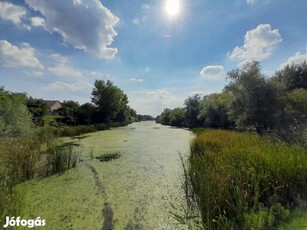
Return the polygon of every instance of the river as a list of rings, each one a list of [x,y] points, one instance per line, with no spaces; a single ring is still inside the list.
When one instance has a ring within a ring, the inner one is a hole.
[[[180,226],[172,216],[172,213],[182,214],[185,202],[182,188],[183,178],[183,172],[180,160],[180,154],[186,157],[189,152],[189,145],[193,135],[190,131],[161,125],[151,121],[145,122],[133,123],[127,126],[88,134],[79,141],[80,146],[74,150],[80,150],[82,162],[76,169],[71,170],[63,175],[34,182],[28,184],[27,188],[30,192],[25,200],[29,206],[36,202],[33,207],[26,211],[46,218],[48,223],[49,214],[58,219],[57,221],[49,220],[50,224],[61,226],[61,221],[67,225],[61,229],[84,229],[82,220],[90,222],[97,221],[99,227],[88,227],[88,229],[109,229],[112,225],[114,230],[151,229],[184,229],[184,226]],[[101,154],[119,152],[122,157],[108,162],[100,162],[94,157]],[[49,206],[46,200],[53,201]]]
[[[192,135],[190,131],[160,125],[153,122],[132,123],[131,125],[93,134],[82,140],[84,148],[89,149],[95,155],[108,152],[120,152],[121,158],[108,162],[92,162],[98,173],[105,191],[107,201],[112,209],[113,214],[114,228],[119,229],[129,228],[134,229],[174,229],[175,220],[171,217],[170,212],[179,212],[180,207],[184,204],[182,186],[183,176],[179,153],[183,155],[187,155],[189,149],[189,145]]]

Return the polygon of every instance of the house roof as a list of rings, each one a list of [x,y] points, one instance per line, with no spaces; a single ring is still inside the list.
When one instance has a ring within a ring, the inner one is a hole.
[[[54,105],[54,104],[58,102],[59,103],[61,104],[60,101],[54,100],[43,100],[44,104],[45,103],[50,107]]]

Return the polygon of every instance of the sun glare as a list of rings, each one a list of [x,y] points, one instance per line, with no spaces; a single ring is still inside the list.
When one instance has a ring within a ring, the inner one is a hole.
[[[180,0],[166,0],[165,8],[166,12],[169,16],[173,17],[179,14],[181,6],[180,4]]]

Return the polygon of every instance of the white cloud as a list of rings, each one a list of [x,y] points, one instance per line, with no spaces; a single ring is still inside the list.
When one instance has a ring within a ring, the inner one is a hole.
[[[257,61],[261,61],[269,57],[272,53],[277,44],[282,41],[282,37],[277,29],[271,29],[271,26],[268,24],[260,24],[254,29],[247,32],[244,38],[244,45],[240,47],[236,47],[229,56],[230,60],[237,60],[242,64],[246,62],[250,62],[255,60]]]
[[[148,20],[148,16],[145,15],[141,17],[142,18],[137,17],[132,20],[132,23],[135,25],[139,25],[147,22]]]
[[[159,90],[149,92],[148,95],[154,96],[155,97],[162,98],[166,97],[170,95],[172,95],[169,91],[160,89],[157,89]]]
[[[20,47],[15,46],[5,40],[0,40],[0,62],[2,62],[4,66],[9,67],[20,67],[20,66],[37,68],[41,69],[45,69],[44,68],[43,66],[35,55],[36,52],[34,48],[32,47],[27,43],[21,43]]]
[[[141,22],[142,21],[138,18],[134,18],[132,21],[133,24],[135,25],[139,25]]]
[[[112,59],[118,51],[116,48],[112,48],[108,47],[112,44],[114,38],[117,34],[113,27],[118,23],[119,19],[112,14],[110,10],[103,6],[99,0],[54,0],[50,1],[34,0],[26,0],[26,3],[35,10],[40,12],[45,19],[45,29],[51,32],[57,32],[62,36],[65,43],[69,44],[78,49],[81,49],[103,59]]]
[[[182,106],[185,98],[186,97],[182,96],[175,95],[168,90],[164,89],[160,89],[156,90],[143,90],[130,92],[126,92],[129,98],[129,105],[139,113],[142,114],[149,114],[155,116],[159,115],[163,110],[165,108],[173,108]]]
[[[65,57],[60,54],[56,53],[54,53],[49,56],[51,58],[59,64],[62,64],[63,65],[68,63],[69,61],[68,57]]]
[[[69,59],[59,54],[51,54],[50,57],[55,60],[57,64],[53,67],[49,67],[48,70],[53,74],[59,76],[66,76],[77,77],[81,77],[83,76],[82,72],[77,69],[71,67],[67,65],[69,63]]]
[[[140,78],[130,78],[129,81],[138,82],[143,82],[144,80]]]
[[[141,8],[142,10],[142,16],[133,18],[132,21],[133,24],[135,25],[139,25],[143,24],[147,22],[149,18],[148,17],[148,13],[151,8],[150,5],[146,4],[142,4]]]
[[[217,80],[223,78],[221,77],[225,77],[225,74],[224,67],[220,65],[213,65],[211,66],[207,66],[201,69],[203,70],[200,71],[200,75],[204,78],[212,80]]]
[[[96,78],[102,78],[106,75],[100,72],[92,71],[91,71],[87,73],[91,74],[90,75]]]
[[[33,17],[29,20],[31,20],[31,25],[35,27],[44,27],[45,25],[45,20],[43,18],[39,17]]]
[[[57,81],[53,83],[52,83],[45,87],[43,87],[44,90],[51,91],[79,91],[84,89],[93,87],[93,85],[88,82],[83,81],[79,81],[74,83],[68,83]]]
[[[306,62],[307,64],[307,52],[304,54],[300,54],[302,53],[298,52],[293,56],[289,57],[286,62],[280,65],[280,68],[282,68],[286,66],[287,65],[298,64],[302,64],[300,63]]]
[[[0,2],[0,18],[4,19],[5,20],[10,21],[16,25],[19,26],[24,26],[22,23],[22,18],[24,18],[25,17],[27,12],[26,8],[19,6],[13,4],[8,2]]]
[[[256,3],[257,0],[246,0],[247,4],[252,4]]]
[[[80,71],[71,67],[67,66],[59,65],[60,66],[53,67],[49,67],[48,70],[55,75],[60,76],[67,76],[78,77],[82,77],[83,75]]]
[[[27,75],[33,77],[37,77],[38,78],[43,76],[44,74],[44,72],[40,71],[36,71],[32,72],[26,72]]]

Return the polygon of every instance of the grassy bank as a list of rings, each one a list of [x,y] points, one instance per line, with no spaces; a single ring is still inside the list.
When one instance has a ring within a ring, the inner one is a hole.
[[[79,152],[73,151],[71,146],[63,143],[58,139],[56,139],[49,128],[41,128],[32,131],[34,132],[30,136],[16,137],[1,137],[0,140],[0,216],[0,226],[5,219],[4,216],[13,216],[18,214],[21,203],[22,197],[16,196],[15,189],[16,185],[30,179],[46,177],[57,173],[61,174],[65,171],[76,166],[79,158]]]
[[[16,185],[33,178],[42,178],[51,176],[57,173],[62,174],[67,170],[76,166],[79,160],[81,150],[72,147],[79,145],[75,140],[57,137],[72,137],[81,135],[81,134],[110,129],[112,127],[118,127],[128,125],[124,123],[115,122],[117,123],[88,125],[72,126],[66,126],[58,128],[52,127],[44,127],[32,129],[31,135],[19,137],[8,137],[2,136],[0,139],[0,226],[7,215],[12,216],[20,214],[20,209],[23,198],[20,192],[16,195],[15,189]]]
[[[291,217],[291,210],[299,206],[306,197],[307,187],[307,155],[305,150],[296,146],[290,146],[283,143],[274,143],[267,139],[251,134],[217,130],[211,130],[197,136],[191,145],[191,152],[189,170],[193,190],[193,194],[201,212],[204,229],[261,229],[274,228]]]
[[[88,133],[105,130],[112,128],[118,127],[125,126],[129,124],[129,122],[113,122],[109,124],[107,124],[103,123],[91,125],[84,125],[70,126],[66,126],[58,128],[54,128],[54,134],[58,136],[67,136],[71,137],[78,136],[83,134]]]

